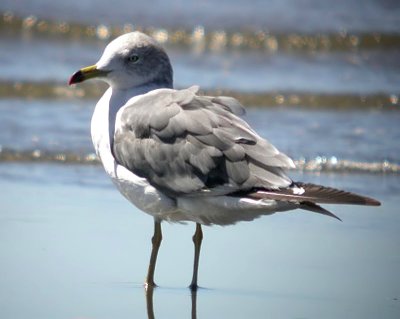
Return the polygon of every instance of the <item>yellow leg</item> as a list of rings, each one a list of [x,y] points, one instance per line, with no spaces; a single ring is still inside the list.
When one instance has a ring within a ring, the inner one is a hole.
[[[155,220],[154,225],[154,234],[152,238],[152,249],[148,271],[145,283],[145,287],[146,289],[150,287],[155,287],[156,285],[154,282],[154,275],[156,263],[158,252],[162,239],[161,223],[160,222]]]
[[[196,230],[194,236],[193,234],[194,249],[195,247],[194,256],[194,261],[193,274],[192,281],[189,287],[190,287],[191,290],[197,290],[198,286],[197,284],[198,274],[199,259],[200,253],[201,244],[203,237],[202,229],[200,224],[196,222]]]

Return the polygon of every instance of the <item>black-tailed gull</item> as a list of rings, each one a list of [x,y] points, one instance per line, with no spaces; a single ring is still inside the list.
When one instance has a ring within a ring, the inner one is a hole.
[[[94,65],[81,69],[71,77],[69,84],[75,84],[95,77],[107,82],[110,86],[96,105],[91,124],[91,131],[94,147],[106,171],[122,194],[137,207],[154,217],[154,235],[152,239],[152,250],[146,282],[147,287],[154,287],[154,272],[158,250],[162,239],[161,221],[197,223],[193,239],[195,247],[194,269],[190,289],[196,289],[200,247],[202,239],[201,225],[227,225],[242,221],[250,221],[260,216],[298,208],[338,218],[317,204],[323,203],[332,204],[381,205],[376,200],[348,192],[318,185],[294,182],[286,174],[284,170],[295,167],[292,160],[259,135],[239,116],[245,113],[242,105],[234,98],[221,96],[215,97],[197,95],[198,87],[179,90],[173,89],[173,73],[169,58],[163,48],[152,38],[140,32],[132,32],[118,37],[109,44],[98,62]]]

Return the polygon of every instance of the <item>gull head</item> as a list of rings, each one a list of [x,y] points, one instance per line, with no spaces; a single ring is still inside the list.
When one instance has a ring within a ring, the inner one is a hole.
[[[97,78],[106,82],[114,89],[129,89],[144,86],[155,86],[159,87],[172,88],[173,82],[173,72],[168,56],[162,47],[152,38],[140,32],[132,32],[120,36],[108,44],[103,53],[99,61],[94,65],[83,68],[74,73],[69,80],[69,84],[76,84],[92,78]]]

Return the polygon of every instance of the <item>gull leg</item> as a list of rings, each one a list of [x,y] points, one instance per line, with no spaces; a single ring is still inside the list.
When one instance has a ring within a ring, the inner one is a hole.
[[[199,259],[201,244],[203,237],[202,229],[200,224],[196,222],[196,229],[195,233],[192,238],[193,239],[195,251],[194,252],[194,261],[193,274],[192,281],[189,287],[192,291],[197,290],[198,286],[197,283],[198,273]]]
[[[155,220],[154,225],[154,234],[152,238],[152,249],[148,271],[147,276],[145,282],[145,288],[147,289],[150,287],[155,287],[156,285],[154,282],[154,275],[156,263],[158,252],[162,239],[161,222]]]

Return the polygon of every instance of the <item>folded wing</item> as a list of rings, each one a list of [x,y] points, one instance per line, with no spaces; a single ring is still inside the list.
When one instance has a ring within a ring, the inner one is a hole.
[[[289,186],[292,182],[285,173],[285,169],[294,167],[292,160],[278,150],[270,143],[256,134],[245,121],[237,116],[245,112],[238,101],[229,97],[212,97],[196,95],[198,87],[182,90],[161,89],[153,91],[125,105],[118,113],[113,144],[113,152],[117,162],[141,177],[145,177],[154,186],[171,196],[186,195],[196,193],[213,194],[217,192],[224,194],[261,187],[267,189],[277,189]]]

